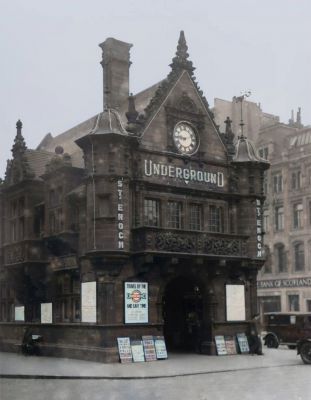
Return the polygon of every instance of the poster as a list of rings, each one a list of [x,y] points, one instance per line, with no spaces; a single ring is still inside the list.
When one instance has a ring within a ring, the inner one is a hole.
[[[226,305],[227,321],[240,321],[245,320],[245,289],[243,284],[233,284],[229,285],[226,285]]]
[[[225,355],[229,354],[227,352],[226,345],[225,341],[224,336],[220,335],[216,336],[215,337],[215,342],[218,356],[219,355]]]
[[[91,322],[96,323],[96,283],[95,281],[93,282],[83,282],[81,286],[81,304],[82,318],[82,322]]]
[[[237,336],[239,346],[241,354],[245,353],[249,353],[249,346],[247,338],[245,334],[246,333],[238,333]]]
[[[144,353],[143,344],[141,340],[135,340],[131,341],[131,347],[133,359],[134,362],[144,362],[145,360]]]
[[[168,357],[166,347],[165,341],[163,336],[155,336],[154,341],[156,353],[157,359],[165,359]]]
[[[41,303],[41,322],[42,324],[47,323],[52,323],[52,303]]]
[[[233,336],[226,336],[224,337],[225,341],[225,345],[227,352],[228,355],[233,355],[237,354],[236,344],[235,337]]]
[[[25,321],[25,307],[23,306],[15,306],[15,321]]]
[[[148,283],[144,282],[125,282],[125,323],[148,323]]]
[[[156,351],[154,341],[153,336],[142,336],[143,345],[145,357],[146,362],[147,361],[156,361],[157,359]]]
[[[121,363],[131,363],[132,361],[132,353],[131,349],[130,338],[128,337],[121,337],[117,338],[119,354]]]

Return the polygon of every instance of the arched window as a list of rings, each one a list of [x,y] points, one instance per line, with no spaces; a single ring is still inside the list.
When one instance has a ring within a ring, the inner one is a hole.
[[[301,242],[299,242],[294,244],[294,265],[295,271],[303,271],[305,268],[304,246],[305,245]]]
[[[281,273],[287,271],[287,261],[286,256],[285,247],[283,243],[279,243],[274,246],[275,262],[276,267],[277,271]]]

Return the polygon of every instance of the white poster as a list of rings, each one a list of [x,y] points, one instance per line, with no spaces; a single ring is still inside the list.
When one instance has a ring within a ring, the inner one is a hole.
[[[222,335],[216,335],[215,338],[215,342],[218,356],[219,355],[228,355],[224,336]]]
[[[43,324],[48,323],[52,323],[52,303],[41,303],[41,323]]]
[[[231,284],[233,285],[226,285],[226,301],[227,321],[240,321],[245,320],[245,289],[244,285],[240,284],[235,284],[237,285]]]
[[[154,342],[156,351],[157,359],[166,359],[168,356],[166,347],[165,340],[163,336],[156,336]]]
[[[15,321],[25,321],[25,307],[23,306],[15,306]]]
[[[96,317],[96,283],[95,281],[93,282],[83,282],[81,286],[81,302],[82,318],[82,322],[89,322],[96,323],[97,318]]]
[[[138,340],[133,340],[135,341],[131,341],[131,347],[133,359],[134,362],[144,362],[145,360],[143,345],[142,341]]]
[[[148,323],[148,283],[144,282],[125,282],[125,323]]]

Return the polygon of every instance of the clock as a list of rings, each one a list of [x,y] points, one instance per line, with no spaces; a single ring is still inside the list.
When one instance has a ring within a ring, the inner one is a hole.
[[[189,123],[185,122],[180,122],[175,126],[173,134],[173,140],[175,145],[177,149],[180,153],[190,155],[194,153],[196,151],[197,147],[197,137],[196,133],[194,129]]]

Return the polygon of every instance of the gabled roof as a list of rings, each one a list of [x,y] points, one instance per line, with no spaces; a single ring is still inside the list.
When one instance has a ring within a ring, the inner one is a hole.
[[[25,152],[29,165],[34,173],[35,173],[35,177],[38,178],[45,173],[45,169],[46,165],[52,158],[55,154],[47,151],[27,149]]]
[[[219,134],[217,127],[207,101],[199,87],[193,74],[194,68],[187,52],[188,49],[183,31],[181,31],[178,43],[176,54],[171,63],[171,71],[166,78],[133,96],[134,104],[137,115],[138,129],[134,131],[138,136],[142,133],[155,113],[157,112],[158,108],[182,74],[186,72],[189,76],[200,97],[201,101],[217,132]],[[56,146],[60,146],[70,155],[75,166],[83,167],[84,164],[82,151],[75,142],[82,137],[95,132],[94,129],[103,119],[104,111],[94,116],[57,136],[53,137],[50,133],[44,138],[36,150],[45,150],[50,152],[54,152]],[[128,100],[117,110],[122,127],[126,127],[128,121],[126,115],[129,107]],[[131,131],[128,126],[126,130]],[[104,119],[105,124],[107,119]]]

